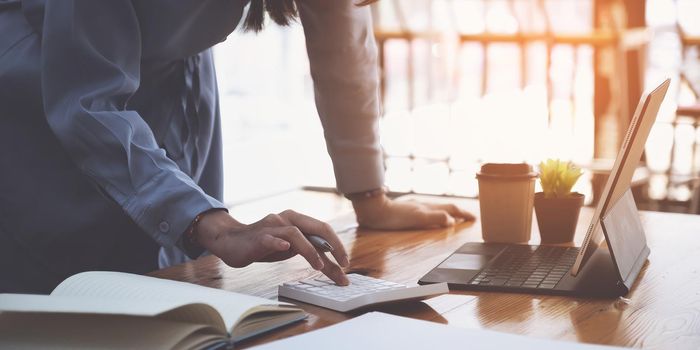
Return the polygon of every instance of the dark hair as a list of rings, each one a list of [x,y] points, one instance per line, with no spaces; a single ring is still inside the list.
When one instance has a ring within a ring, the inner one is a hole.
[[[250,0],[249,10],[243,25],[244,31],[253,31],[257,32],[263,29],[265,18],[265,11],[275,23],[285,26],[288,25],[297,18],[298,14],[296,0]],[[366,6],[379,0],[362,0],[355,5],[360,6]],[[335,1],[333,0],[324,0],[327,1]]]

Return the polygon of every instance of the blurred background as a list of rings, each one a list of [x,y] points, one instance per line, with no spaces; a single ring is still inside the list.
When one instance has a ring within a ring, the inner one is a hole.
[[[699,122],[700,56],[700,0],[382,0],[371,6],[380,59],[382,112],[381,137],[385,151],[386,185],[393,192],[478,197],[475,173],[483,162],[527,162],[533,164],[554,157],[573,161],[586,170],[575,189],[585,194],[590,205],[604,182],[642,92],[669,77],[673,82],[649,139],[642,163],[635,174],[633,190],[640,209],[699,213],[700,181]],[[306,186],[321,190],[334,190],[335,182],[316,109],[301,25],[282,27],[269,23],[261,34],[235,32],[215,48],[224,130],[225,198],[229,206]]]

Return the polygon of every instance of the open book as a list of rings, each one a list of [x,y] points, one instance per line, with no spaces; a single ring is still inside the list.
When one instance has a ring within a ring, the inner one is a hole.
[[[227,342],[235,342],[272,329],[306,318],[306,314],[291,304],[180,282],[124,273],[95,271],[76,274],[63,281],[50,295],[0,294],[0,348],[104,348],[191,349],[206,348]]]

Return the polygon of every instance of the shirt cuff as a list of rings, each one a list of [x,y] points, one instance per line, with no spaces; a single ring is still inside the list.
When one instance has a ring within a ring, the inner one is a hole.
[[[218,208],[225,209],[224,204],[208,195],[187,176],[180,172],[169,172],[163,171],[137,191],[137,195],[128,201],[124,207],[125,210],[141,229],[151,236],[161,246],[168,247],[175,246],[194,219],[198,214],[211,209]]]
[[[346,194],[361,192],[381,188],[384,184],[384,179],[385,171],[381,151],[376,151],[373,147],[368,149],[350,150],[345,150],[341,152],[333,152],[332,157],[337,187],[340,192]]]

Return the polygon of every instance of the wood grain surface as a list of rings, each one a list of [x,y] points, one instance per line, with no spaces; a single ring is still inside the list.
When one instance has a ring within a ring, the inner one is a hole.
[[[627,298],[597,299],[505,293],[456,291],[421,302],[412,302],[382,307],[375,310],[466,328],[485,329],[559,340],[654,349],[700,349],[700,216],[642,211],[641,215],[651,251],[649,258]],[[338,233],[350,255],[350,266],[347,271],[411,285],[465,242],[481,241],[480,221],[463,223],[449,229],[409,231],[371,231],[357,228],[348,201],[339,196],[314,192],[295,191],[232,208],[232,215],[250,223],[269,213],[289,208],[329,221]],[[299,256],[280,263],[255,263],[247,267],[237,269],[226,266],[217,257],[209,256],[196,261],[153,272],[152,276],[177,280],[273,299],[277,298],[277,286],[285,282],[318,276]],[[247,347],[321,328],[358,315],[354,313],[344,314],[298,302],[309,314],[308,320],[255,338],[238,345]],[[420,200],[455,202],[479,216],[479,205],[477,200],[416,197]],[[575,240],[580,244],[592,214],[592,208],[583,208]],[[532,244],[539,241],[536,220],[533,219]]]

